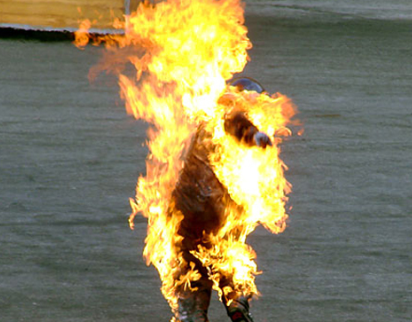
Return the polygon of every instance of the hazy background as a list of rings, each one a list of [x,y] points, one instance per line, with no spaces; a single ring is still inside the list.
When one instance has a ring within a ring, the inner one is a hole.
[[[262,297],[251,306],[256,321],[309,322],[411,321],[412,312],[412,188],[411,158],[412,154],[412,4],[408,1],[320,1],[247,1],[246,22],[254,47],[244,74],[256,78],[271,92],[279,91],[292,98],[299,108],[305,131],[304,136],[291,138],[284,143],[282,157],[290,168],[287,177],[293,186],[289,227],[282,235],[274,236],[259,228],[249,239],[258,254],[258,265],[263,274],[256,278]],[[159,291],[160,284],[155,268],[146,266],[142,257],[146,225],[144,218],[137,218],[135,232],[128,229],[129,197],[133,197],[137,177],[144,171],[145,147],[145,125],[126,116],[115,79],[101,76],[93,85],[87,79],[88,69],[97,62],[102,49],[91,47],[81,52],[69,42],[47,42],[0,39],[0,321],[60,321],[168,321],[171,317],[168,306]],[[215,293],[209,314],[212,322],[229,321]]]

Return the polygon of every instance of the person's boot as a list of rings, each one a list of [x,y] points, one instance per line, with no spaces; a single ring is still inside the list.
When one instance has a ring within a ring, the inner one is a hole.
[[[178,304],[177,321],[182,322],[209,322],[207,315],[207,311],[210,303],[210,292],[205,290],[203,291],[191,292],[185,293],[186,296],[178,299]]]
[[[230,305],[226,307],[228,316],[229,316],[232,322],[254,322],[250,313],[249,312],[249,306],[248,299],[245,297],[241,297],[233,301]]]

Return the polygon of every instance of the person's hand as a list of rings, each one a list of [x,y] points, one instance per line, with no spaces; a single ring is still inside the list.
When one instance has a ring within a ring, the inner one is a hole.
[[[255,133],[253,137],[255,142],[257,146],[264,148],[269,145],[270,146],[272,146],[272,143],[269,137],[266,133],[262,132],[258,131],[260,132]]]

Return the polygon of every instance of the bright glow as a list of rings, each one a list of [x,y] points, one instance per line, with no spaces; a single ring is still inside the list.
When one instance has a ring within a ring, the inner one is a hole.
[[[127,76],[116,70],[119,75],[120,95],[125,100],[127,113],[138,119],[143,119],[152,125],[148,133],[148,146],[150,153],[146,162],[147,175],[139,177],[135,200],[131,200],[132,214],[129,221],[133,228],[133,218],[139,213],[148,219],[148,232],[144,254],[148,263],[156,267],[162,280],[162,292],[174,310],[177,304],[174,291],[179,284],[190,288],[190,282],[201,278],[194,268],[176,281],[173,277],[178,275],[179,266],[184,260],[175,245],[183,238],[176,233],[183,214],[172,210],[171,196],[183,165],[185,156],[192,137],[201,123],[210,134],[214,149],[210,155],[210,163],[218,179],[227,189],[237,207],[226,205],[226,224],[213,236],[209,236],[213,245],[212,249],[200,248],[192,253],[208,268],[216,290],[222,292],[218,287],[221,275],[233,276],[235,286],[224,288],[223,293],[240,292],[259,294],[255,284],[255,277],[258,273],[253,249],[245,243],[248,235],[260,224],[275,234],[285,229],[288,216],[285,211],[286,195],[292,190],[284,175],[285,166],[279,157],[280,136],[292,133],[286,127],[296,110],[288,98],[278,93],[271,96],[252,92],[238,92],[236,88],[227,87],[226,83],[234,74],[242,71],[248,59],[247,49],[251,48],[243,18],[243,6],[240,0],[168,0],[154,6],[141,4],[136,12],[127,18],[128,26],[124,34],[93,38],[96,43],[104,42],[108,52],[117,53],[111,56],[114,68],[121,58],[134,65],[136,72],[135,77]],[[241,109],[259,129],[276,138],[274,145],[265,149],[246,146],[225,133],[223,124],[225,114],[233,109]],[[83,47],[87,33],[83,25],[77,36]],[[124,53],[125,48],[135,49]]]

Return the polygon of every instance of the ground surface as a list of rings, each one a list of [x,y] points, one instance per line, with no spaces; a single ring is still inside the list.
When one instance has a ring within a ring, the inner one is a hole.
[[[260,80],[270,92],[279,91],[291,97],[298,106],[306,133],[284,143],[282,156],[291,169],[286,175],[293,185],[291,219],[285,232],[277,237],[259,229],[248,239],[258,253],[258,264],[263,273],[256,280],[262,295],[251,307],[256,321],[309,322],[375,321],[386,322],[410,321],[412,314],[412,201],[412,109],[411,21],[401,16],[409,10],[382,11],[382,15],[356,7],[332,8],[314,0],[310,9],[297,6],[298,1],[283,1],[281,7],[271,4],[250,6],[246,21],[254,47],[245,74]],[[88,69],[96,63],[100,49],[93,47],[81,52],[68,42],[42,42],[7,39],[0,42],[0,321],[76,322],[97,321],[169,321],[169,308],[159,292],[160,285],[155,268],[146,266],[141,255],[145,234],[145,220],[138,217],[136,231],[130,231],[127,224],[129,209],[128,198],[134,196],[134,187],[139,173],[144,172],[145,147],[145,126],[127,117],[118,95],[115,80],[104,77],[91,86],[87,79]],[[224,310],[214,295],[210,315],[212,322],[227,321]]]

